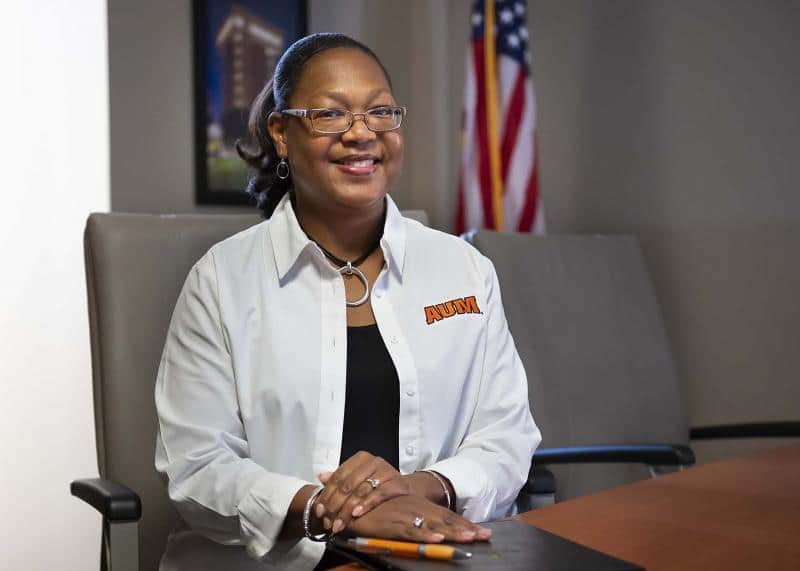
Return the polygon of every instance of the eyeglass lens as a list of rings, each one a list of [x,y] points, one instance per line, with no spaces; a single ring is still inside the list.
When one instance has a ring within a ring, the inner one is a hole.
[[[354,120],[354,116],[350,111],[342,109],[322,109],[315,110],[310,114],[314,130],[329,133],[345,132],[350,128]],[[403,116],[403,108],[395,107],[384,107],[370,110],[363,114],[368,128],[373,131],[386,131],[398,128],[401,124]]]

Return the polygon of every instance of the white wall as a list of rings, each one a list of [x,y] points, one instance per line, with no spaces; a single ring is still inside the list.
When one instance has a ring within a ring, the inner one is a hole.
[[[3,176],[2,207],[0,211],[0,384],[0,423],[2,467],[0,473],[1,569],[96,569],[99,556],[100,519],[95,511],[70,496],[68,485],[73,478],[97,476],[93,431],[88,326],[82,250],[82,229],[88,213],[109,208],[106,12],[105,0],[50,0],[52,1],[0,3],[0,21],[5,22],[0,47],[0,66],[4,76],[0,107],[4,111],[0,153]]]

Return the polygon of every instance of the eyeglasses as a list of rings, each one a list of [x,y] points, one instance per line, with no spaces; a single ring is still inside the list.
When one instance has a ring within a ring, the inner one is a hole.
[[[335,134],[347,132],[352,126],[357,116],[361,116],[367,128],[374,132],[382,132],[391,131],[399,128],[407,111],[405,106],[386,106],[374,108],[362,113],[354,113],[345,109],[329,108],[307,109],[286,109],[279,112],[296,117],[310,119],[312,131],[324,134]]]

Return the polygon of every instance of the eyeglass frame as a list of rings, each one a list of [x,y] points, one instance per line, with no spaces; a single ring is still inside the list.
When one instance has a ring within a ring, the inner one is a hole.
[[[394,131],[398,129],[402,126],[402,122],[407,113],[407,108],[404,106],[383,105],[367,111],[358,113],[342,108],[306,108],[308,109],[294,108],[286,109],[278,111],[278,113],[300,118],[308,118],[311,123],[311,127],[314,132],[327,135],[336,134],[342,134],[347,132],[352,128],[355,123],[357,116],[361,116],[366,128],[372,132],[377,133],[381,133]],[[350,123],[346,129],[341,131],[322,131],[315,128],[313,119],[310,114],[316,111],[331,111],[329,110],[345,111],[351,118]],[[367,118],[370,112],[375,111],[381,109],[398,109],[402,110],[400,122],[397,126],[390,129],[380,130],[376,130],[370,127]]]

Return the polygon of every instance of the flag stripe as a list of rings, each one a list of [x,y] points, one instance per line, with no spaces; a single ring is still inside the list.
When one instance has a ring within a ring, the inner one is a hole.
[[[483,224],[487,227],[494,227],[494,220],[492,204],[492,193],[490,165],[487,128],[486,122],[482,119],[486,117],[486,102],[485,79],[483,62],[484,52],[484,42],[479,40],[475,42],[473,54],[474,60],[474,68],[477,87],[476,120],[478,149],[479,155],[478,171],[480,184],[480,195],[482,199],[483,213]]]
[[[505,187],[507,185],[508,173],[511,162],[511,154],[514,148],[520,128],[520,124],[525,100],[525,77],[523,73],[518,73],[513,92],[508,105],[505,121],[505,131],[502,143],[501,151],[502,179]]]
[[[536,161],[537,149],[536,141],[534,141],[533,164],[533,168],[530,175],[526,195],[526,199],[517,229],[522,232],[530,232],[533,228],[533,223],[536,218],[539,199],[538,182],[538,161]]]
[[[506,122],[506,116],[508,112],[509,105],[517,81],[517,77],[519,69],[519,65],[510,58],[501,56],[498,60],[498,81],[501,112],[505,113],[502,119],[504,125]]]
[[[532,169],[532,158],[534,154],[534,129],[535,121],[533,101],[533,92],[530,82],[525,81],[523,112],[519,122],[519,131],[509,159],[509,166],[504,203],[507,221],[509,230],[516,230],[524,207],[530,174]]]

